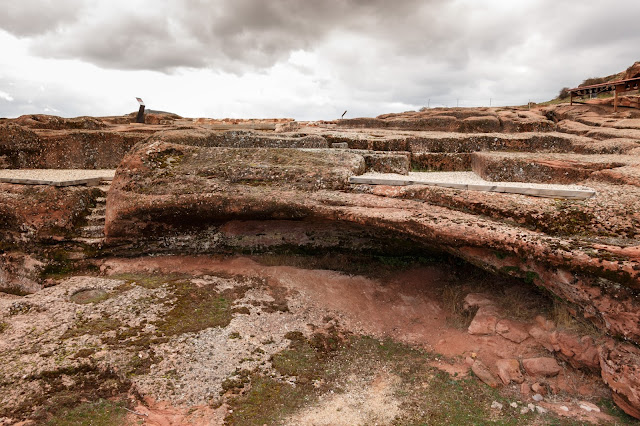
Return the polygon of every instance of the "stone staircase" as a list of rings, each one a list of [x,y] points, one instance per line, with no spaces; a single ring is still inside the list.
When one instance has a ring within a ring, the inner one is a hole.
[[[87,258],[87,249],[100,249],[104,242],[104,232],[106,208],[106,196],[110,186],[108,185],[102,185],[97,187],[102,193],[100,196],[95,199],[95,206],[90,209],[89,213],[86,217],[86,224],[79,228],[78,235],[72,241],[78,245],[77,250],[69,251],[69,258],[75,260]]]

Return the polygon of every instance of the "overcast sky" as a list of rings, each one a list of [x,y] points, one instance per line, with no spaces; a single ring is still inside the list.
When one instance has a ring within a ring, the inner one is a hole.
[[[367,116],[417,109],[423,106],[457,106],[513,105],[553,98],[563,86],[575,87],[585,78],[618,73],[640,59],[640,0],[191,0],[0,0],[0,117],[14,117],[35,112],[65,116],[94,115],[121,115],[137,110],[136,96],[142,97],[150,109],[169,111],[190,117],[292,117],[300,120],[335,119],[347,110],[346,117]]]

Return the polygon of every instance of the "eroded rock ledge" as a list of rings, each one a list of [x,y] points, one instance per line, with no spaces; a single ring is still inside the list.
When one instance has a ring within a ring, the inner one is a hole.
[[[155,249],[169,240],[178,241],[181,252],[213,252],[231,246],[242,247],[242,240],[269,250],[294,243],[295,237],[285,235],[284,229],[306,235],[300,242],[312,248],[344,247],[349,238],[332,238],[327,229],[335,229],[338,234],[358,231],[370,238],[401,238],[414,248],[447,252],[488,270],[515,276],[541,287],[574,305],[578,312],[612,337],[599,354],[604,380],[614,389],[620,407],[640,407],[637,395],[640,384],[636,375],[629,375],[619,361],[637,360],[640,353],[636,345],[640,342],[640,304],[638,300],[640,285],[640,264],[637,252],[619,247],[592,243],[532,231],[503,222],[484,218],[411,199],[388,198],[360,192],[346,184],[347,177],[363,170],[363,160],[358,154],[338,155],[329,151],[297,151],[288,155],[279,150],[203,148],[149,141],[128,154],[119,167],[107,200],[106,237],[111,245],[135,246],[144,249],[145,242]],[[367,250],[372,246],[352,244],[349,249]],[[624,385],[618,380],[622,370],[626,371]],[[630,343],[617,343],[615,339],[625,340]]]

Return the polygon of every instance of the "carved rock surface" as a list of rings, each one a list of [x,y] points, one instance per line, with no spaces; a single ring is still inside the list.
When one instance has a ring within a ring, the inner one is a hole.
[[[640,219],[637,205],[638,189],[631,184],[613,185],[598,181],[588,182],[600,192],[596,199],[578,203],[503,194],[478,194],[442,188],[411,187],[399,188],[348,184],[349,176],[359,174],[367,165],[363,155],[351,151],[193,147],[152,138],[132,150],[120,165],[107,200],[106,234],[108,245],[146,249],[164,244],[165,249],[214,254],[224,247],[234,247],[229,230],[241,230],[235,237],[261,242],[259,250],[274,250],[296,241],[275,230],[300,228],[317,247],[344,247],[354,241],[355,230],[383,240],[392,234],[413,249],[449,253],[491,271],[521,278],[525,283],[541,286],[570,304],[578,316],[588,319],[608,335],[640,343],[640,303],[635,295],[640,288],[640,253],[637,242]],[[578,144],[585,146],[595,140],[572,134],[514,135],[467,134],[468,138],[424,132],[415,136],[399,136],[380,131],[380,136],[367,135],[359,138],[343,129],[322,134],[329,143],[347,142],[350,147],[421,152],[467,152],[508,143],[526,150],[544,147],[553,152],[565,152]],[[593,366],[595,342],[564,337],[542,327],[533,327],[528,334],[573,365]],[[503,323],[499,331],[506,339],[513,327]],[[320,240],[307,231],[312,228],[325,232]],[[340,238],[330,238],[330,229],[340,229]],[[520,333],[511,337],[517,341],[527,336]],[[461,122],[469,117],[450,116]],[[494,329],[501,319],[495,314]],[[391,120],[382,116],[372,121]],[[484,314],[479,306],[478,319]],[[485,329],[492,333],[490,323]]]

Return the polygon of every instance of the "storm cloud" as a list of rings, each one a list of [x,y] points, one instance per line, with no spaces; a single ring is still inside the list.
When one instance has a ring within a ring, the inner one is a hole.
[[[371,114],[391,105],[401,108],[418,107],[432,101],[434,105],[461,105],[524,103],[529,99],[540,100],[554,96],[561,87],[578,85],[584,78],[618,72],[639,59],[640,34],[636,29],[640,3],[634,0],[580,1],[524,0],[520,1],[430,0],[339,0],[317,1],[285,0],[150,0],[101,2],[97,0],[23,0],[8,7],[8,12],[0,17],[0,28],[19,40],[31,57],[88,64],[104,70],[159,73],[180,78],[193,71],[219,89],[218,80],[260,89],[275,84],[292,105],[299,105],[292,90],[314,94],[317,104],[308,106],[308,111],[317,111],[331,103],[339,111],[345,104],[356,105],[355,111]],[[261,82],[256,86],[245,83],[250,79]],[[256,104],[264,105],[254,90]],[[274,106],[283,100],[273,99]]]

